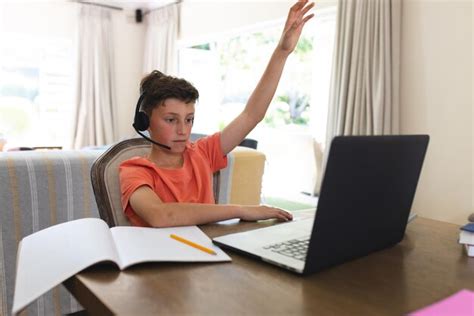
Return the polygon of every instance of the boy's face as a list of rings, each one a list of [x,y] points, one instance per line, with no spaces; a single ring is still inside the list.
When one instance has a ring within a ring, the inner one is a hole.
[[[155,107],[152,112],[150,119],[150,124],[149,131],[152,139],[160,143],[171,147],[171,152],[180,153],[184,151],[187,142],[190,136],[194,120],[195,104],[193,103],[186,103],[177,99],[171,98],[165,100],[162,105]]]

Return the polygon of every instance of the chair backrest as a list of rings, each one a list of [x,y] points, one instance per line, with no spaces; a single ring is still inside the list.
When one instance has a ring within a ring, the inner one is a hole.
[[[122,162],[135,156],[143,156],[149,152],[150,148],[150,143],[146,140],[142,138],[134,138],[122,141],[112,146],[98,158],[93,164],[91,168],[91,180],[94,193],[99,211],[100,217],[107,222],[110,227],[119,226],[128,226],[131,224],[124,215],[121,200],[121,194],[119,176],[119,166]]]
[[[258,141],[250,138],[245,138],[239,145],[239,146],[251,148],[253,149],[257,149]]]

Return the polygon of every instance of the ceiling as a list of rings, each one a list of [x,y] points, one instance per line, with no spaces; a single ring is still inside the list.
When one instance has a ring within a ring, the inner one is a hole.
[[[95,3],[105,5],[122,8],[125,10],[134,10],[139,8],[142,9],[149,10],[166,5],[170,3],[178,2],[174,0],[150,0],[146,1],[140,0],[83,0],[83,2]],[[81,2],[81,0],[78,1]]]

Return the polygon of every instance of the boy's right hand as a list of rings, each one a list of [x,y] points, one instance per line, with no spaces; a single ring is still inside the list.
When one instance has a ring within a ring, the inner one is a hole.
[[[255,221],[275,218],[284,221],[289,221],[293,219],[293,215],[285,210],[278,208],[264,205],[254,206],[248,206],[242,205],[240,212],[240,219],[244,221]]]

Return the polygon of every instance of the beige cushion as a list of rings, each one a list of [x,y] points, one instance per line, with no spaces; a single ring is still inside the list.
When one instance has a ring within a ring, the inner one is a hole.
[[[230,190],[230,199],[226,202],[230,204],[251,205],[259,205],[261,200],[262,179],[265,165],[265,155],[257,150],[245,147],[236,147],[231,153],[232,164],[227,167],[232,175],[229,180]]]
[[[321,186],[323,169],[322,171],[323,158],[323,154],[324,150],[321,143],[315,140],[313,140],[313,148],[316,167],[316,174],[314,180],[314,184],[313,195],[315,196],[319,196]]]

